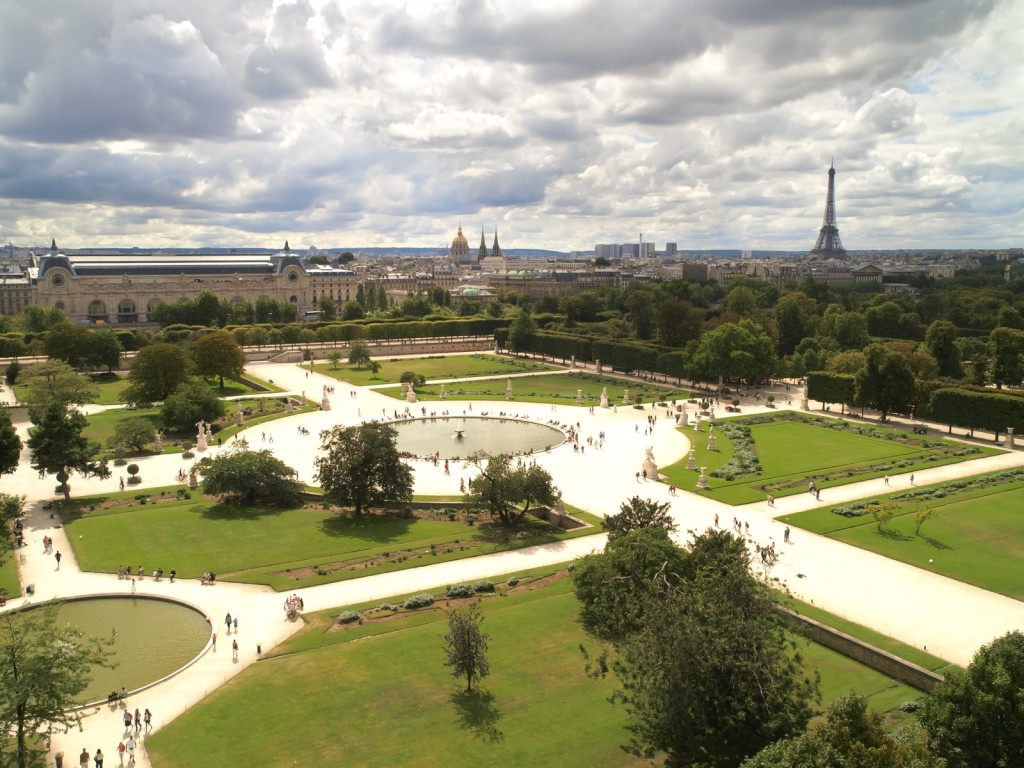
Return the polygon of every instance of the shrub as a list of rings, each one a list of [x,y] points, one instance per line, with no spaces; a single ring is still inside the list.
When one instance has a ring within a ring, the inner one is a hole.
[[[472,587],[475,592],[493,592],[495,588],[494,584],[492,582],[485,580],[479,580],[473,583]]]
[[[518,585],[519,581],[518,577],[513,577],[507,580],[507,586],[510,587],[514,587]]]
[[[446,595],[450,598],[462,598],[471,597],[475,592],[473,585],[463,584],[461,585],[451,585],[446,588]]]
[[[425,593],[410,597],[404,602],[403,607],[410,610],[429,606],[434,603],[434,597],[430,594]]]
[[[352,611],[344,611],[338,615],[337,619],[339,623],[344,624],[360,621],[360,614]]]

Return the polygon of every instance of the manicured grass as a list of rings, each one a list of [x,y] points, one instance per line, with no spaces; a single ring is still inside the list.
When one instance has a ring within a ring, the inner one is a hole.
[[[849,544],[1019,600],[1024,599],[1024,573],[1019,566],[1024,553],[1024,482],[1019,481],[921,501],[910,500],[900,501],[880,494],[876,501],[890,501],[898,506],[891,522],[880,532],[870,513],[851,518],[830,513],[832,507],[784,516],[779,519],[792,525],[814,531]],[[923,523],[919,536],[915,534],[915,511],[930,508],[934,510],[934,516]]]
[[[123,391],[128,385],[128,380],[115,373],[109,374],[94,374],[87,376],[91,381],[93,386],[99,391],[99,396],[91,402],[102,405],[115,405],[121,403],[120,396]]]
[[[613,675],[598,681],[585,676],[581,645],[595,652],[596,644],[582,632],[576,620],[577,605],[567,578],[545,587],[482,601],[492,671],[477,694],[467,695],[443,665],[442,636],[447,627],[442,605],[403,614],[395,618],[323,635],[327,623],[316,619],[304,633],[330,638],[330,645],[316,647],[289,641],[290,654],[269,658],[251,667],[146,741],[155,765],[172,768],[202,764],[452,766],[509,765],[661,766],[663,758],[639,759],[622,750],[629,740],[625,710],[606,701],[616,685]],[[805,644],[800,653],[820,672],[825,704],[852,688],[866,695],[872,707],[890,707],[921,695],[827,649]]]
[[[583,390],[584,406],[596,406],[600,404],[600,395],[603,388],[607,387],[610,404],[625,407],[622,403],[624,392],[628,387],[631,402],[635,404],[639,396],[646,405],[653,401],[681,400],[690,397],[689,391],[627,381],[591,373],[574,372],[562,374],[548,374],[512,379],[513,401],[576,405],[577,390]],[[448,400],[493,400],[506,402],[507,379],[492,379],[479,381],[454,383],[445,386]],[[428,385],[416,388],[417,399],[427,401],[440,401],[440,385]],[[388,387],[376,391],[401,400],[401,387]]]
[[[21,590],[16,563],[23,550],[13,550],[7,553],[2,564],[0,564],[0,594],[5,595],[9,599],[16,597],[21,594]]]
[[[404,372],[412,371],[428,379],[445,379],[487,376],[501,376],[533,372],[545,372],[561,370],[557,367],[533,361],[487,354],[475,354],[388,360],[381,358],[373,358],[381,364],[381,369],[375,377],[368,369],[358,369],[347,364],[347,357],[343,357],[336,369],[329,363],[316,364],[313,370],[358,386],[397,383]]]
[[[149,570],[176,568],[181,578],[198,578],[203,572],[212,571],[222,580],[267,584],[278,590],[286,590],[544,543],[599,532],[599,526],[562,532],[541,521],[530,519],[522,528],[525,538],[503,541],[495,537],[493,525],[481,514],[476,525],[449,521],[441,511],[432,519],[405,519],[399,516],[338,514],[314,503],[298,509],[220,506],[195,493],[192,499],[177,499],[174,492],[177,488],[149,491],[127,491],[102,498],[132,502],[114,508],[89,510],[90,505],[98,506],[100,500],[85,498],[61,507],[68,534],[83,571],[115,572],[126,556],[124,542],[130,540],[132,562]],[[141,493],[149,495],[153,502],[141,505],[133,498]],[[575,510],[569,510],[595,524],[598,519]]]
[[[708,466],[709,489],[701,492],[725,503],[737,505],[764,500],[769,493],[779,497],[806,491],[808,482],[812,479],[827,499],[827,488],[896,473],[904,473],[996,454],[999,450],[987,447],[965,446],[949,441],[911,435],[895,430],[799,415],[785,412],[766,422],[764,416],[727,419],[716,421],[717,453],[706,450],[708,429],[704,424],[702,433],[696,433],[692,426],[680,428],[696,449],[697,466]],[[738,474],[732,479],[710,476],[716,470],[727,471],[726,464],[733,456],[734,448],[723,432],[731,422],[745,423],[747,419],[762,471],[755,474]],[[669,480],[687,489],[695,489],[698,473],[687,469],[685,459],[661,470]]]
[[[87,439],[98,442],[102,449],[107,449],[108,441],[114,434],[118,424],[129,419],[138,418],[147,418],[157,430],[163,426],[159,408],[118,408],[100,412],[89,416],[88,420],[89,424],[82,432]]]

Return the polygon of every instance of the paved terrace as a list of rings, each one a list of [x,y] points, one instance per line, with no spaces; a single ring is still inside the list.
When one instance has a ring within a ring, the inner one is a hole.
[[[711,526],[717,512],[724,527],[736,516],[749,523],[751,545],[776,541],[782,556],[773,571],[798,597],[963,665],[980,645],[1024,624],[1024,604],[932,573],[795,529],[790,544],[782,544],[784,526],[771,518],[813,507],[875,495],[885,490],[881,479],[825,489],[822,503],[805,493],[778,499],[773,509],[764,502],[735,508],[682,490],[670,497],[667,484],[636,481],[646,447],[652,447],[660,467],[684,458],[690,445],[662,410],[652,436],[642,434],[651,408],[607,410],[561,405],[477,401],[471,404],[473,415],[505,413],[544,422],[578,423],[583,440],[604,430],[607,439],[603,451],[588,447],[582,455],[566,445],[535,457],[551,472],[567,503],[601,514],[617,511],[618,502],[636,494],[670,503],[681,533]],[[208,647],[192,666],[166,681],[128,697],[128,706],[153,710],[155,731],[257,660],[257,644],[266,652],[301,627],[284,619],[282,606],[285,595],[260,586],[220,582],[211,588],[189,580],[155,582],[148,578],[138,583],[139,594],[178,597],[204,610],[219,633],[219,649]],[[320,429],[403,412],[407,404],[366,388],[357,388],[292,364],[254,364],[249,372],[294,392],[316,397],[324,385],[335,386],[331,411],[300,414],[256,426],[242,434],[252,446],[270,448],[309,482]],[[564,542],[297,590],[310,612],[564,562],[603,547],[606,536],[601,533]],[[53,478],[40,479],[30,468],[27,449],[18,470],[3,480],[4,491],[27,494],[26,547],[19,552],[22,583],[35,585],[35,598],[10,600],[7,609],[56,597],[101,593],[129,595],[131,582],[117,580],[116,574],[81,573],[62,528],[40,507],[53,496]],[[53,749],[65,752],[66,764],[86,746],[92,754],[99,745],[111,760],[122,733],[121,716],[104,705],[86,710],[81,732],[54,736]],[[915,472],[917,486],[1024,464],[1024,451],[1015,451],[969,462]],[[427,461],[414,461],[417,494],[457,494],[460,477],[469,477],[472,469],[453,461],[450,477]],[[173,484],[178,470],[191,464],[176,454],[139,459],[142,489]],[[72,492],[76,497],[118,490],[118,467],[109,480],[72,477]],[[239,618],[239,660],[233,663],[229,639],[217,625],[227,611]],[[450,401],[408,405],[414,413],[450,411],[454,416],[471,410],[468,402]],[[49,534],[64,557],[59,572],[52,556],[43,554],[42,536]],[[892,488],[909,487],[909,476],[891,475]],[[149,766],[142,738],[136,765]],[[173,567],[173,551],[160,563],[143,565]],[[745,404],[745,414],[766,410]],[[299,426],[308,428],[310,436],[299,435]],[[131,559],[131,542],[126,542],[126,558]]]

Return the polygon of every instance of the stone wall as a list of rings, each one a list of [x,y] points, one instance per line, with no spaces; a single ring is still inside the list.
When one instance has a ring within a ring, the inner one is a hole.
[[[942,676],[896,656],[808,617],[803,616],[789,609],[779,608],[801,625],[812,640],[866,665],[879,672],[927,693],[931,693],[938,684],[945,680]]]

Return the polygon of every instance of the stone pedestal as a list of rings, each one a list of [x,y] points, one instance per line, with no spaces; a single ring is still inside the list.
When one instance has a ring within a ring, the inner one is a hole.
[[[410,382],[405,398],[407,403],[417,403],[417,397],[413,386]]]
[[[601,373],[603,370],[600,359],[596,359],[595,362],[595,368],[596,372]]]
[[[800,408],[805,411],[810,411],[808,398],[805,396],[800,399]]]
[[[689,454],[687,466],[688,470],[696,470],[697,468],[695,458],[695,449],[691,448]]]
[[[440,390],[439,395],[440,399],[445,400],[447,397],[447,392],[444,384],[442,384],[440,388]]]
[[[626,388],[624,390],[623,400],[623,404],[626,405],[630,405],[629,390],[630,389]]]
[[[694,428],[697,432],[701,431],[701,417],[699,412],[695,415]]]
[[[1014,440],[1015,428],[1009,426],[1007,429],[1006,447],[1011,450],[1014,450],[1015,448]]]
[[[506,389],[505,395],[507,400],[513,400],[514,398],[511,379],[508,379]]]
[[[289,396],[286,401],[286,412],[292,412],[294,409],[294,405],[292,400]]]
[[[713,433],[710,433],[708,440],[707,449],[710,451],[717,451],[716,439]]]
[[[243,409],[241,403],[239,403],[234,416],[235,421],[236,425],[241,426],[244,422],[244,416]]]
[[[683,426],[688,426],[688,421],[689,419],[687,411],[684,408],[681,413],[679,419],[679,423]]]
[[[579,405],[584,405],[584,399],[582,389],[577,389],[576,404]]]
[[[322,397],[321,406],[322,411],[331,411],[331,406],[330,401],[326,394]]]
[[[576,368],[576,359],[574,355],[571,358],[570,367],[572,368]]]
[[[645,476],[646,477],[651,480],[657,480],[659,477],[658,467],[654,458],[652,448],[648,448],[646,451],[645,457],[642,468]]]
[[[163,447],[160,435],[158,432],[155,437],[154,444],[154,448],[155,452],[159,453],[163,453]]]
[[[194,489],[198,488],[198,480],[196,472],[193,471],[189,473],[189,479],[188,484],[190,489]]]
[[[207,450],[208,446],[208,442],[206,433],[201,427],[197,434],[197,451],[203,451]]]
[[[706,472],[706,467],[701,467],[700,470],[701,473],[698,480],[697,487],[699,489],[708,489],[708,480]]]
[[[609,408],[609,400],[608,398],[607,387],[603,387],[600,397],[600,406],[603,408]]]

